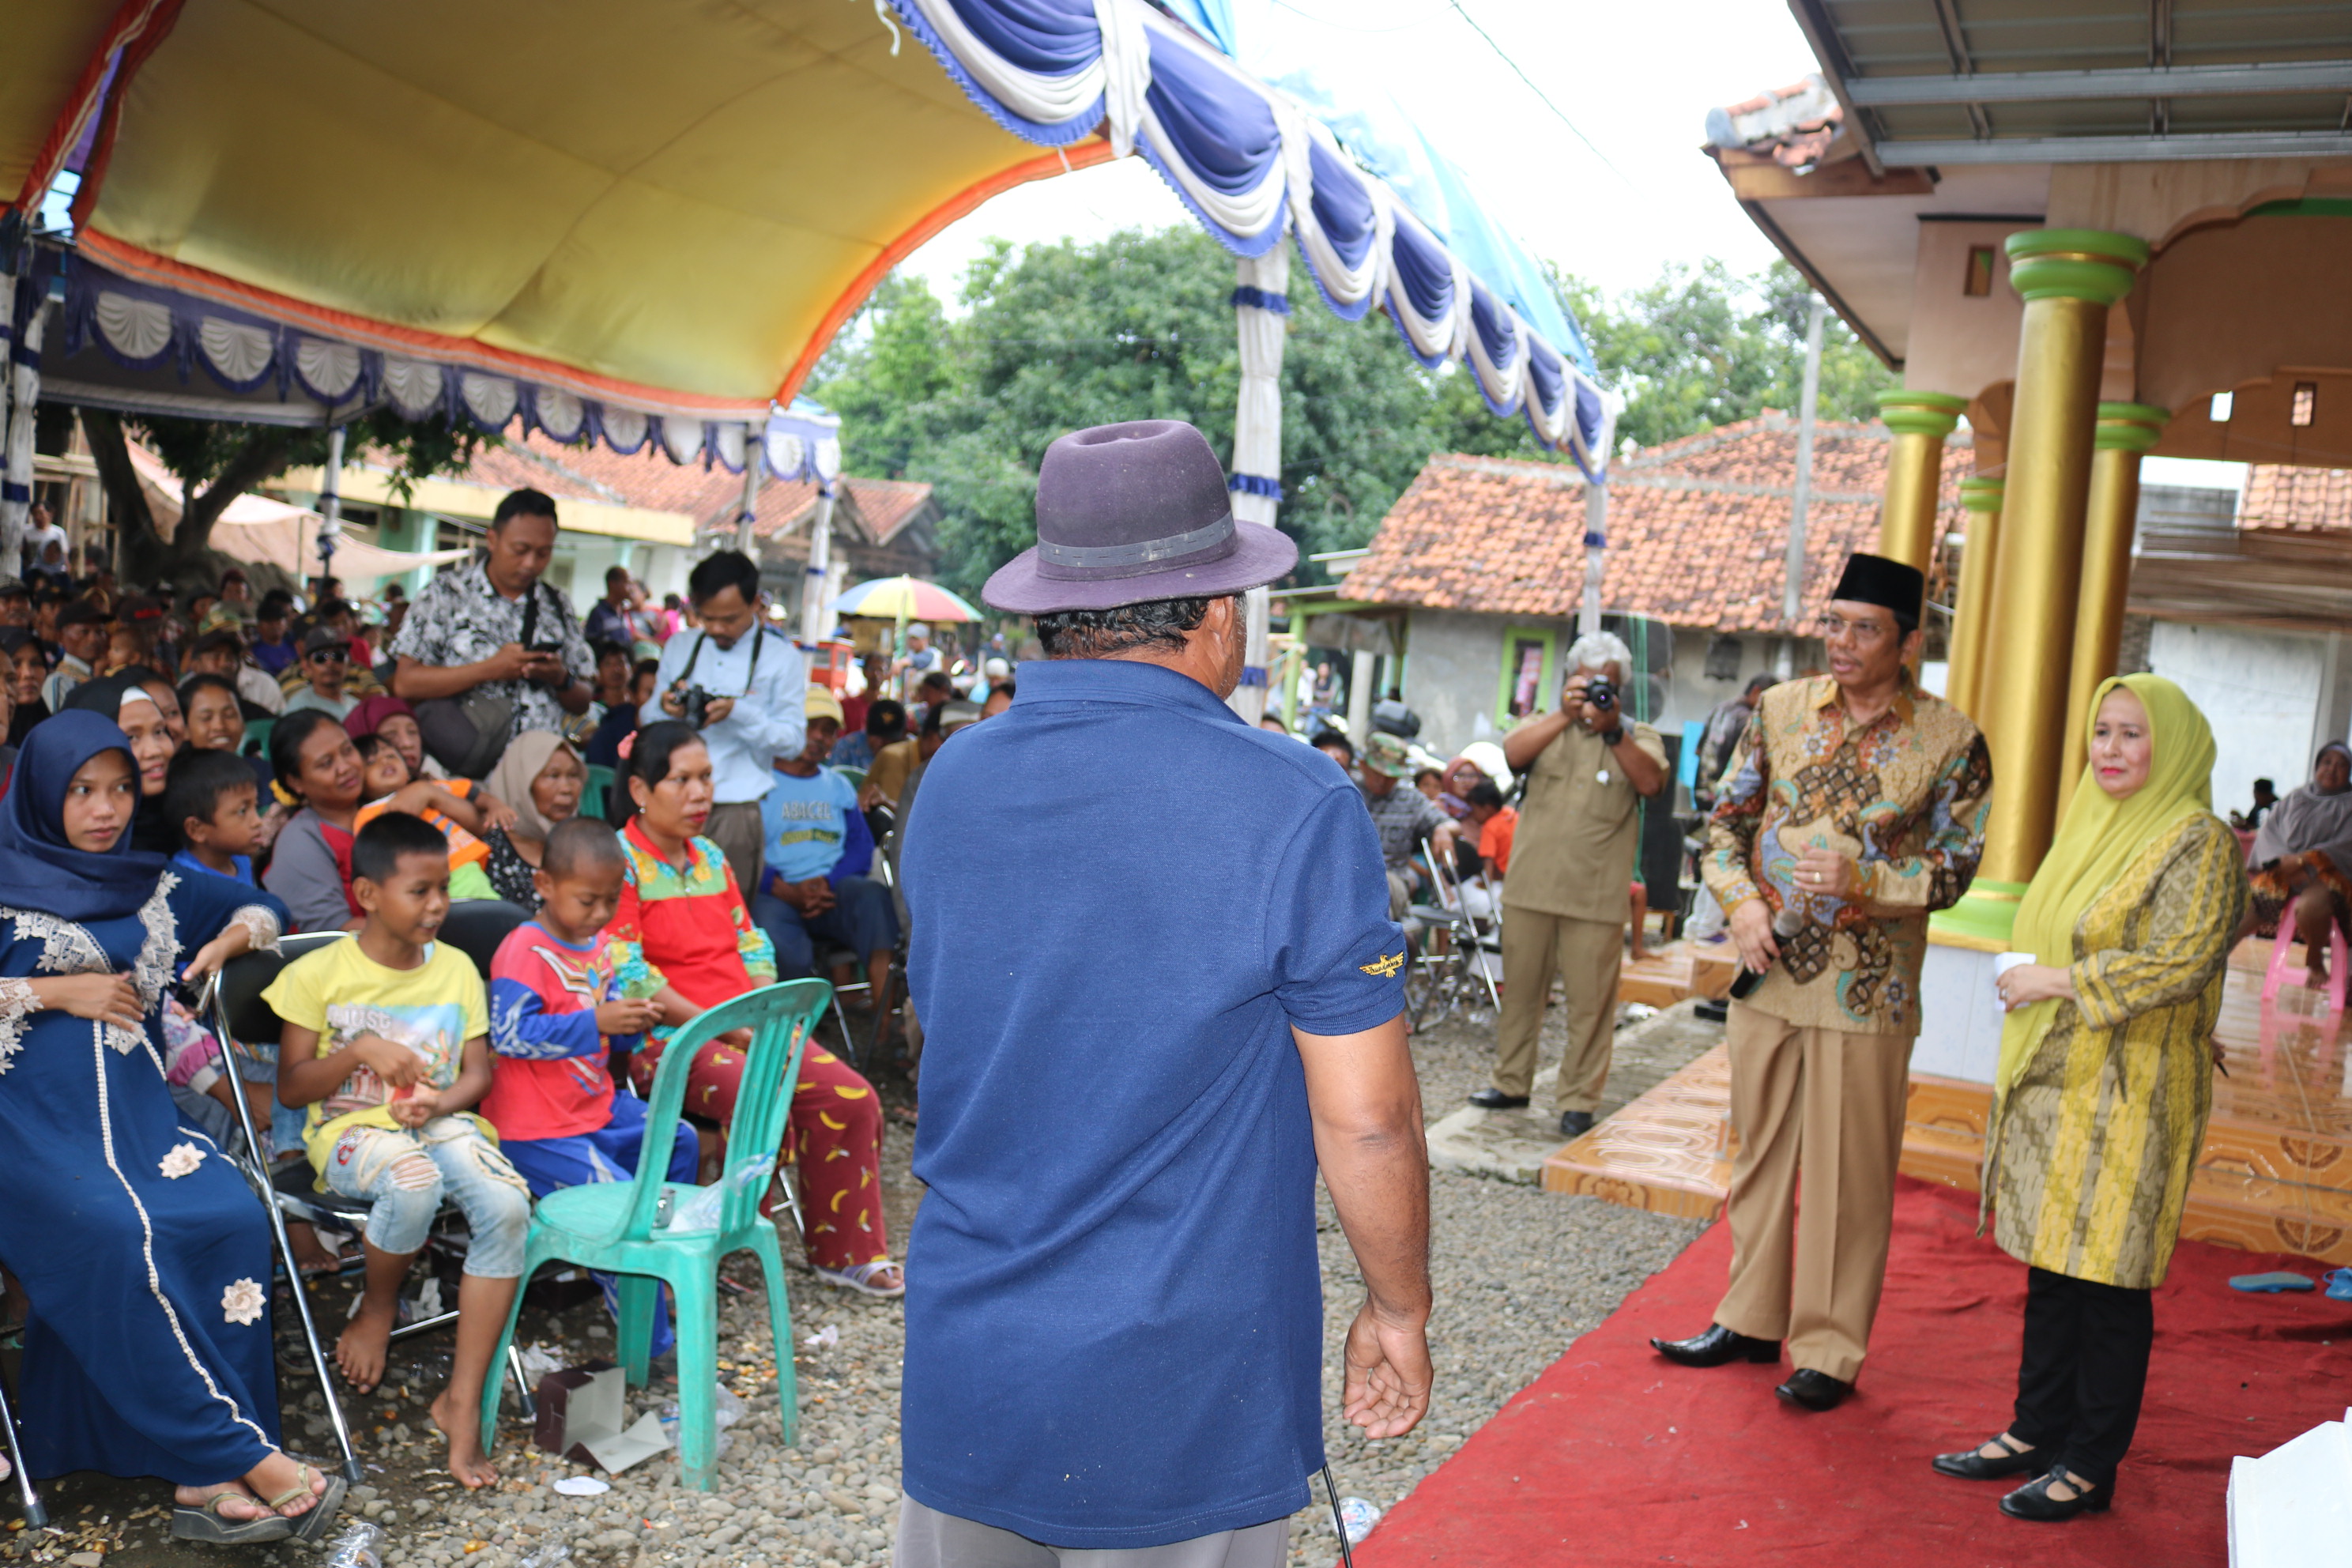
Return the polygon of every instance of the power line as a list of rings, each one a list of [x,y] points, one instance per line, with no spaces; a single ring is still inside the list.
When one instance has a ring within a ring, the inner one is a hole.
[[[1547,108],[1609,169],[1630,186],[1633,184],[1566,115],[1467,11],[1459,0],[1451,0],[1451,7],[1520,79]]]
[[[1288,0],[1272,0],[1275,5],[1319,26],[1338,30],[1364,35],[1386,35],[1417,28],[1442,16],[1452,7],[1451,0],[1446,0],[1426,15],[1410,22],[1388,26],[1365,26],[1335,21],[1313,14]]]

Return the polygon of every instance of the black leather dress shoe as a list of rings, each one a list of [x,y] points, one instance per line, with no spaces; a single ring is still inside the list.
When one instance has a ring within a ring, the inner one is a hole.
[[[1580,1110],[1565,1110],[1560,1113],[1559,1127],[1561,1135],[1571,1138],[1580,1137],[1591,1130],[1594,1120],[1592,1112]]]
[[[1822,1412],[1832,1409],[1851,1393],[1853,1385],[1812,1369],[1800,1369],[1774,1391],[1781,1399],[1809,1410]]]
[[[1675,1342],[1653,1337],[1650,1342],[1660,1354],[1684,1366],[1713,1367],[1741,1360],[1757,1363],[1778,1363],[1780,1352],[1780,1342],[1743,1335],[1718,1325],[1712,1325],[1703,1334]]]
[[[1509,1095],[1489,1086],[1473,1092],[1466,1098],[1471,1105],[1484,1110],[1524,1110],[1530,1102],[1528,1095]]]
[[[2005,1450],[1997,1457],[1986,1458],[1978,1449],[1935,1456],[1931,1467],[1938,1473],[1958,1479],[1976,1480],[1998,1479],[2031,1472],[2043,1463],[2045,1457],[2033,1447],[2017,1447],[2009,1434],[2003,1433],[1987,1441]]]
[[[2113,1485],[2091,1487],[2085,1493],[2061,1466],[2055,1466],[2046,1474],[2002,1497],[1999,1505],[2001,1512],[2011,1517],[2039,1522],[2062,1522],[2084,1512],[2104,1512],[2111,1507]],[[2053,1499],[2048,1494],[2053,1483],[2063,1483],[2078,1494],[2067,1500]]]

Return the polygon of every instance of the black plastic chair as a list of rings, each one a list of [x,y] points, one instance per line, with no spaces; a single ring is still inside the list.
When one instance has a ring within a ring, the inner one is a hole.
[[[440,930],[439,940],[456,947],[471,960],[487,985],[495,953],[506,937],[530,918],[530,912],[511,903],[493,900],[466,900],[453,903]]]

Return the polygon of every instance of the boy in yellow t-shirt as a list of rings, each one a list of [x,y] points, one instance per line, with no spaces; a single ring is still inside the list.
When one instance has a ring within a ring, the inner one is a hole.
[[[262,994],[284,1022],[278,1068],[278,1099],[289,1107],[308,1107],[304,1142],[328,1191],[373,1201],[365,1233],[366,1281],[362,1305],[337,1343],[337,1361],[352,1384],[364,1394],[382,1381],[402,1282],[446,1195],[464,1210],[471,1239],[461,1283],[451,1380],[430,1411],[449,1442],[449,1472],[471,1489],[496,1479],[479,1444],[479,1410],[485,1376],[518,1287],[531,1207],[527,1186],[497,1148],[494,1132],[469,1110],[493,1081],[484,983],[466,955],[434,940],[449,907],[449,847],[436,827],[405,813],[390,813],[362,827],[352,844],[352,894],[366,915],[359,933],[291,963]]]

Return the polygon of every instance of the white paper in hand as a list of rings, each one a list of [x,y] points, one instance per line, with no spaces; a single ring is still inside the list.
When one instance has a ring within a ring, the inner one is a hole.
[[[2021,952],[2009,952],[1997,954],[1993,961],[1992,980],[1994,984],[1996,1004],[2005,1011],[2008,1004],[2001,998],[1999,989],[1999,982],[2001,976],[2011,969],[2036,962],[2035,954]]]

